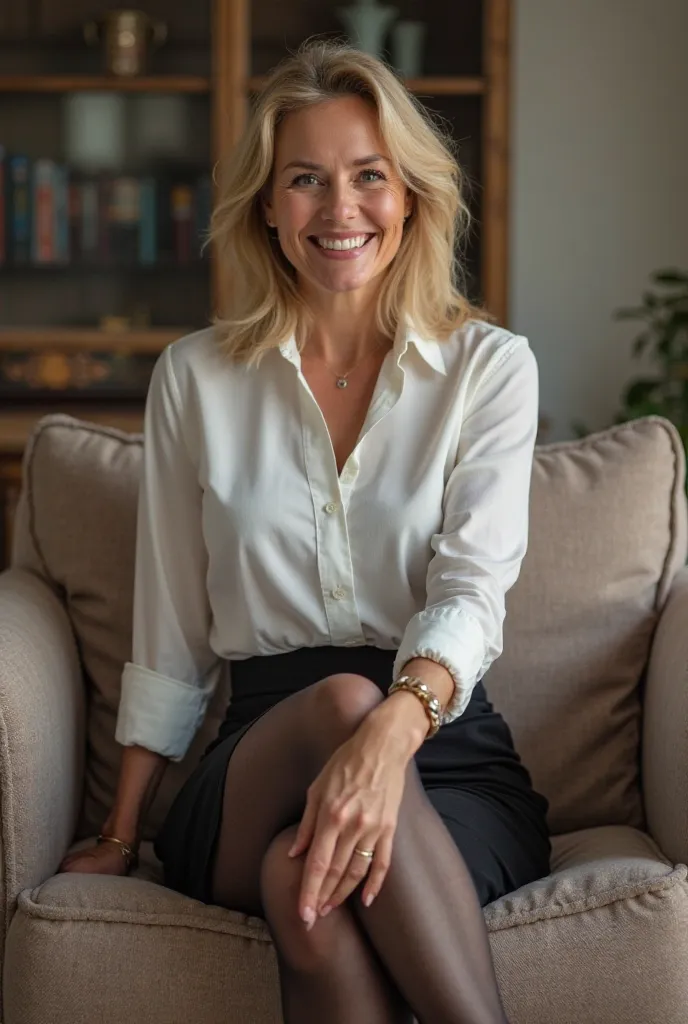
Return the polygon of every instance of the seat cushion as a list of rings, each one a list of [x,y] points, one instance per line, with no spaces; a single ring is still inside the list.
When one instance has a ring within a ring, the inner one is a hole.
[[[673,576],[686,557],[686,514],[683,447],[678,433],[668,421],[651,416],[576,441],[537,447],[533,466],[530,542],[519,580],[508,594],[503,653],[485,677],[486,690],[511,726],[518,749],[532,773],[536,787],[549,798],[551,831],[562,833],[603,824],[643,825],[638,773],[639,753],[640,685],[654,628]],[[79,835],[97,832],[113,801],[121,752],[114,738],[122,666],[130,655],[137,487],[141,465],[142,439],[60,415],[42,419],[26,451],[24,488],[15,533],[14,562],[42,574],[64,594],[89,682],[87,796]],[[183,762],[169,769],[148,818],[145,835],[154,836],[173,796],[218,728],[230,690],[227,676],[218,688],[202,730]]]
[[[119,1024],[123,1019],[146,1020],[148,1024],[224,1024],[228,1021],[280,1024],[277,964],[264,920],[200,903],[158,885],[159,866],[144,846],[141,867],[133,878],[63,874],[22,895],[8,935],[5,969],[5,1024],[93,1024]],[[684,1024],[688,995],[688,887],[685,867],[672,867],[645,833],[626,827],[606,827],[556,837],[553,843],[553,874],[489,905],[485,912],[497,972],[510,1024],[620,1024]]]

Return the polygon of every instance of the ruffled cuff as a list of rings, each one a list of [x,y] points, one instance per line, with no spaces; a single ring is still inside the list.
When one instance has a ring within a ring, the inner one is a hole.
[[[479,623],[469,614],[459,609],[454,610],[442,609],[425,609],[417,615],[408,624],[396,657],[394,667],[394,678],[401,674],[405,664],[415,658],[426,658],[436,662],[448,670],[454,680],[455,690],[443,714],[442,725],[447,724],[460,716],[468,705],[474,686],[487,669],[485,640]]]
[[[124,668],[115,737],[116,741],[125,746],[139,745],[175,761],[183,759],[204,717],[214,686],[214,679],[205,680],[201,685],[191,685],[163,675],[142,666],[127,662]]]

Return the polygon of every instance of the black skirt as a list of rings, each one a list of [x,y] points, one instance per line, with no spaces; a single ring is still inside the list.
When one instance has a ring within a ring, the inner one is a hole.
[[[547,800],[533,789],[530,776],[516,752],[508,725],[490,704],[482,682],[477,684],[465,713],[424,742],[414,756],[423,787],[444,822],[469,868],[482,906],[549,872],[550,843],[546,820]],[[166,886],[211,904],[212,859],[219,833],[227,768],[232,752],[244,734],[280,700],[328,676],[346,671],[371,678],[385,695],[391,682],[395,651],[368,647],[318,647],[272,656],[257,657],[232,663],[232,695],[225,719],[215,740],[207,747],[199,763],[176,796],[153,847],[163,866]]]

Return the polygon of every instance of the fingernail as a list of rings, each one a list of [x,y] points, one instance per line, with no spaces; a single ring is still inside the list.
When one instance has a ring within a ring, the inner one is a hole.
[[[315,919],[315,914],[312,908],[308,907],[303,911],[302,917],[306,925],[308,931],[313,926]]]
[[[320,916],[323,917],[327,916],[330,912],[333,909],[331,905],[327,904],[321,909]]]
[[[290,849],[288,852],[288,856],[290,857],[294,856],[296,849],[296,844],[294,844]]]
[[[364,897],[363,902],[366,907],[368,907],[372,904],[374,897],[372,893],[369,893]]]

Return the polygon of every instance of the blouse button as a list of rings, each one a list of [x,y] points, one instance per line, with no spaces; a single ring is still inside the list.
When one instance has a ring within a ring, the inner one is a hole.
[[[329,515],[336,513],[339,509],[339,504],[335,502],[328,502],[324,507],[325,512]]]
[[[336,600],[341,600],[345,598],[346,594],[345,589],[341,586],[337,586],[331,591],[332,597]]]

